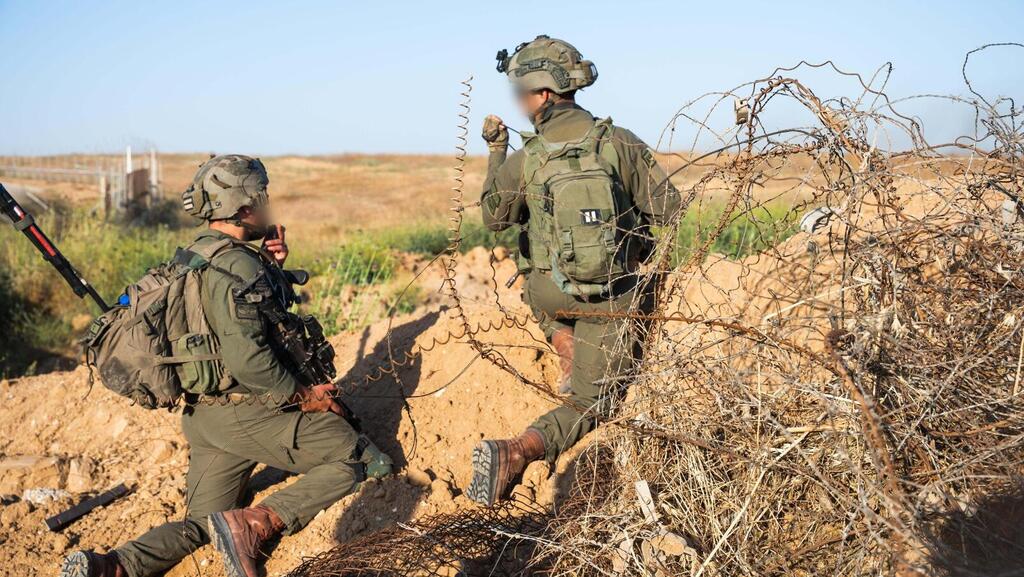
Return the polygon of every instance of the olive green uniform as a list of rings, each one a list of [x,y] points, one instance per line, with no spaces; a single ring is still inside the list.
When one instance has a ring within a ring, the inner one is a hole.
[[[241,287],[263,267],[273,273],[268,256],[238,240],[217,253],[202,274],[202,303],[211,330],[219,339],[225,369],[236,383],[219,397],[186,406],[182,418],[183,431],[190,448],[185,519],[165,524],[115,550],[130,577],[144,577],[167,569],[209,541],[206,515],[239,507],[250,475],[258,462],[293,473],[304,473],[302,478],[262,501],[284,521],[287,533],[298,531],[319,512],[352,491],[358,480],[354,466],[357,435],[347,421],[333,413],[305,414],[290,406],[282,408],[293,395],[299,383],[280,360],[269,341],[266,323],[252,305],[234,302],[232,290]],[[210,229],[200,234],[192,249],[231,238]]]
[[[625,286],[621,291],[606,298],[580,298],[562,293],[547,271],[532,271],[527,274],[524,297],[548,338],[559,328],[565,326],[573,328],[575,353],[573,362],[571,407],[559,407],[539,418],[532,426],[540,431],[545,439],[546,457],[550,462],[595,427],[597,416],[606,411],[610,392],[620,376],[634,365],[639,357],[637,330],[628,319],[590,318],[568,318],[556,312],[567,311],[578,313],[619,313],[651,310],[653,303],[652,287],[641,288]],[[612,126],[609,139],[618,156],[617,173],[635,208],[647,225],[664,225],[680,208],[679,194],[654,159],[648,146],[628,130]],[[525,150],[518,150],[509,157],[502,147],[490,153],[482,200],[484,224],[493,231],[527,223],[529,217],[524,190]],[[564,142],[583,138],[594,126],[597,119],[571,101],[560,101],[544,110],[535,128],[548,142]]]

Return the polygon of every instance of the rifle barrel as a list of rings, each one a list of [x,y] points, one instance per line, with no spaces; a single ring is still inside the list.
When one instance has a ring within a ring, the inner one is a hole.
[[[15,229],[20,230],[33,244],[46,260],[59,272],[75,293],[80,298],[90,297],[100,308],[103,312],[107,312],[110,308],[91,285],[84,279],[38,226],[31,214],[24,210],[14,197],[0,183],[0,212],[10,219]]]

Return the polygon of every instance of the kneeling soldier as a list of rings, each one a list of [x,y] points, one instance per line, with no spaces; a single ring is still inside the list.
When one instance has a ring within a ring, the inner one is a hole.
[[[220,385],[207,395],[187,394],[181,424],[190,449],[185,519],[167,523],[104,555],[85,550],[71,554],[64,563],[60,577],[142,577],[163,572],[211,540],[223,557],[229,577],[256,577],[261,545],[280,534],[291,534],[303,528],[317,513],[353,491],[367,473],[367,455],[375,459],[374,477],[390,472],[390,460],[353,429],[331,383],[304,383],[302,369],[289,356],[279,332],[295,299],[293,289],[294,275],[281,269],[289,252],[280,227],[269,227],[267,174],[260,160],[238,155],[215,156],[201,167],[183,199],[187,212],[210,223],[185,253],[200,256],[210,262],[201,272],[201,309],[220,348]],[[250,474],[259,463],[304,476],[254,506],[240,508]],[[249,242],[263,240],[259,249]],[[268,229],[277,233],[265,240]]]

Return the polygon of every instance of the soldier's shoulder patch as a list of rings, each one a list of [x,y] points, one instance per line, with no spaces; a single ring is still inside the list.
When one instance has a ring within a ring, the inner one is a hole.
[[[650,148],[644,147],[642,152],[641,157],[645,163],[648,167],[652,167],[657,163]]]
[[[493,213],[499,206],[501,202],[500,194],[496,191],[490,191],[484,195],[484,203],[487,208],[489,212]]]
[[[252,291],[237,287],[231,290],[231,309],[234,319],[238,321],[250,323],[259,320],[259,310],[257,300],[251,298]]]
[[[235,301],[235,316],[238,321],[255,321],[259,320],[259,313],[257,305],[249,303]]]

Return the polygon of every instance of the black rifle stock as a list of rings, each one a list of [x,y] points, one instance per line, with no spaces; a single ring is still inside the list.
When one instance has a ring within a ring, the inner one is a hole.
[[[106,313],[110,308],[94,289],[74,268],[54,244],[36,224],[34,219],[0,183],[0,212],[12,221],[14,228],[22,232],[33,244],[42,255],[62,276],[79,298],[89,297]]]

